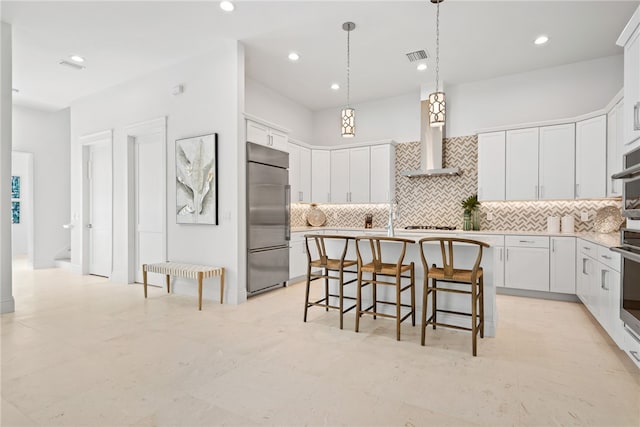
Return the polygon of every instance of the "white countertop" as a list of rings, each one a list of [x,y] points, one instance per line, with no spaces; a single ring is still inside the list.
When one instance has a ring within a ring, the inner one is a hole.
[[[405,236],[409,234],[423,235],[430,234],[458,234],[471,235],[475,234],[482,235],[518,235],[537,236],[560,237],[574,237],[583,239],[605,247],[612,247],[620,245],[620,233],[616,232],[607,234],[591,232],[565,233],[549,233],[545,231],[516,231],[494,230],[465,231],[460,229],[456,230],[425,230],[419,229],[413,230],[409,230],[402,228],[396,228],[394,231],[396,235],[401,235]],[[385,233],[386,235],[387,230],[383,228],[375,228],[369,229],[354,227],[333,227],[329,226],[317,227],[306,226],[308,227],[292,227],[292,232],[300,232],[311,233],[322,230],[332,230],[348,232],[366,232]]]

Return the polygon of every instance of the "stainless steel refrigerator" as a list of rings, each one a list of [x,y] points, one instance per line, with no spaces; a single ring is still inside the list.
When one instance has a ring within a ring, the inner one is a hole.
[[[247,143],[247,246],[248,250],[247,269],[247,289],[249,296],[271,288],[284,285],[289,278],[290,203],[290,187],[288,179],[289,153],[252,143]]]

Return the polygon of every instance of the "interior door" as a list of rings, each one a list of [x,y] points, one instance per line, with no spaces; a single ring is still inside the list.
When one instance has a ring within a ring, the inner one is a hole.
[[[89,221],[87,225],[89,229],[89,274],[107,277],[111,276],[112,264],[112,173],[110,150],[110,145],[106,143],[97,143],[89,146],[88,167],[89,193]]]
[[[136,268],[135,281],[141,283],[143,279],[141,265],[145,264],[162,262],[166,261],[164,253],[165,227],[164,221],[166,185],[164,155],[164,147],[162,135],[158,133],[135,137],[134,149],[135,163],[135,242]],[[148,284],[162,286],[164,277],[155,273],[148,273]]]

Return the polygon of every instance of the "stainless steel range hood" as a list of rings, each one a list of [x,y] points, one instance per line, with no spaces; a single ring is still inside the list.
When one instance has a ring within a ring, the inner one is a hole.
[[[442,159],[443,137],[442,128],[429,126],[428,107],[428,100],[422,100],[420,105],[421,125],[421,158],[420,169],[414,170],[401,171],[401,175],[409,177],[432,176],[441,176],[445,175],[454,176],[461,174],[459,167],[447,168],[442,168]]]

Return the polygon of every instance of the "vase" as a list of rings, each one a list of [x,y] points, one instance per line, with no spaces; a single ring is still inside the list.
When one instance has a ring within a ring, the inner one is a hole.
[[[464,211],[463,222],[463,230],[466,231],[472,230],[473,225],[472,224],[472,213],[469,211]]]
[[[473,210],[471,215],[472,227],[473,230],[476,231],[480,230],[480,216],[479,212],[476,208],[475,210]]]

